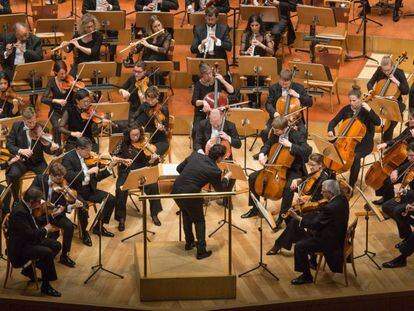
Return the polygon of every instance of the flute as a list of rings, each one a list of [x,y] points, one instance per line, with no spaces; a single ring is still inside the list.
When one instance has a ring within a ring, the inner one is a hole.
[[[71,39],[74,40],[76,40],[77,41],[86,37],[89,35],[90,35],[97,31],[98,30],[94,30],[94,31],[88,33],[76,38]],[[60,44],[59,46],[51,50],[53,52],[54,52],[63,48],[68,45],[66,45]]]
[[[135,43],[130,43],[127,47],[120,51],[120,53],[122,53],[134,47],[142,42],[147,40],[153,37],[163,33],[165,32],[165,29],[162,29],[148,36],[138,40],[139,41],[133,42]]]

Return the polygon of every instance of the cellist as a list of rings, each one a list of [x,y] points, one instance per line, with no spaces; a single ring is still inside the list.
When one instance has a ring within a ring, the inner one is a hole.
[[[291,207],[294,195],[293,189],[291,187],[292,181],[306,175],[306,171],[305,164],[308,160],[310,153],[311,155],[312,148],[308,145],[306,131],[305,127],[300,123],[296,126],[289,126],[288,118],[278,116],[273,120],[272,125],[271,136],[261,149],[259,155],[259,161],[262,165],[266,166],[267,157],[273,145],[279,143],[289,150],[290,154],[295,157],[291,166],[287,169],[286,178],[286,184],[283,193],[280,211],[276,229],[280,229],[283,220],[281,214],[286,212]],[[251,209],[240,217],[247,218],[257,216],[259,212],[250,196],[249,197],[249,205]],[[249,177],[249,190],[257,197],[259,197],[255,189],[255,183],[260,171],[252,173]],[[288,131],[288,137],[285,135]]]
[[[341,122],[351,118],[358,112],[357,118],[366,126],[366,133],[359,144],[356,145],[355,154],[350,172],[349,183],[353,188],[358,178],[360,167],[360,160],[371,153],[373,149],[373,140],[375,132],[375,126],[379,126],[381,123],[380,119],[367,103],[362,101],[362,95],[359,86],[353,86],[351,91],[348,93],[349,105],[342,108],[332,120],[328,123],[328,137],[334,137],[335,135],[334,130],[335,126]]]

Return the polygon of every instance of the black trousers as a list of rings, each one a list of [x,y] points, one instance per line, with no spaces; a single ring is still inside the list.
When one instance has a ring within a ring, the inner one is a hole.
[[[310,268],[308,255],[311,255],[317,252],[322,252],[322,247],[321,243],[317,240],[312,237],[300,241],[295,244],[294,251],[294,267],[295,271],[310,275]]]
[[[396,202],[394,198],[387,201],[382,205],[382,209],[384,213],[385,213],[390,217],[396,222],[400,239],[406,239],[410,236],[412,232],[411,225],[411,219],[410,215],[404,216],[402,214],[405,210],[407,204],[412,202],[412,197],[410,201],[410,199],[402,197],[401,202]]]
[[[368,152],[356,151],[354,160],[350,170],[349,183],[351,187],[354,187],[358,179],[359,174],[361,165],[361,159],[366,156],[370,154],[371,151]]]
[[[11,190],[13,195],[14,201],[19,201],[20,179],[27,171],[32,171],[37,174],[42,174],[47,167],[47,165],[44,161],[36,164],[32,164],[28,161],[25,162],[19,161],[12,164],[6,174],[6,179],[8,184],[12,184]]]
[[[389,177],[387,177],[381,187],[375,191],[375,193],[377,196],[381,196],[384,198],[384,202],[385,202],[393,198],[394,196],[394,188]]]
[[[275,246],[277,246],[289,250],[291,250],[293,244],[310,237],[313,235],[308,231],[304,230],[304,229],[299,227],[299,221],[292,218],[286,223],[288,224],[281,234],[275,241]],[[307,218],[312,218],[316,217],[317,213],[313,213],[303,216]]]
[[[272,27],[271,32],[272,35],[274,40],[274,49],[275,53],[277,52],[280,42],[282,38],[283,33],[287,30],[288,26],[288,22],[285,18],[281,18],[279,22]]]
[[[3,221],[5,215],[10,212],[11,195],[10,191],[5,197],[3,201],[0,202],[0,206],[2,214],[1,213],[2,217],[0,219],[0,221]],[[0,184],[0,196],[6,188],[6,187]]]
[[[52,130],[53,140],[56,144],[61,145],[61,134],[59,130],[59,121],[62,117],[62,112],[58,111],[59,110],[50,110],[49,115],[54,111],[52,117],[51,115],[50,121],[52,125]]]
[[[406,257],[409,257],[414,251],[414,234],[412,233],[410,233],[410,234],[401,248],[399,249],[402,255]]]
[[[192,131],[191,135],[193,144],[192,143],[193,147],[195,144],[196,134],[198,130],[200,122],[206,118],[201,115],[194,115],[193,123],[192,127]],[[199,109],[203,108],[201,107],[201,105]]]
[[[51,223],[52,224],[59,228],[63,230],[62,251],[62,255],[64,255],[70,252],[71,248],[72,240],[73,239],[74,227],[73,223],[64,215],[61,214],[55,218],[50,221]],[[49,236],[49,237],[57,239],[59,235],[59,232],[52,232]]]
[[[78,198],[84,201],[88,201],[96,203],[102,203],[108,195],[108,199],[102,211],[102,221],[104,224],[108,224],[110,220],[113,210],[114,210],[116,201],[114,196],[105,191],[97,189],[91,189],[90,185],[84,186],[78,190]]]
[[[120,188],[124,183],[128,175],[128,174],[120,171],[116,184],[116,193],[115,220],[126,219],[126,207],[128,196],[128,191],[124,191]],[[156,215],[162,210],[161,201],[159,200],[150,200],[150,207],[151,217]],[[154,184],[148,185],[144,187],[144,192],[148,195],[154,195],[159,194],[158,183]]]
[[[203,208],[203,199],[182,199],[180,200],[175,200],[181,211],[183,219],[183,226],[185,237],[186,243],[190,243],[195,241],[192,226],[194,223],[196,234],[198,246],[202,248],[206,246],[205,233],[205,220]]]
[[[40,269],[42,274],[42,278],[43,282],[45,282],[57,280],[57,276],[54,261],[55,256],[58,254],[61,248],[61,244],[59,242],[52,239],[43,239],[40,244],[36,245],[26,245],[22,250],[21,256],[23,257],[25,262],[32,260],[36,260],[36,267]]]

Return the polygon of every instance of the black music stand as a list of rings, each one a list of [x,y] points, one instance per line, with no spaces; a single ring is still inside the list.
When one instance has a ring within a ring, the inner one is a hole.
[[[362,15],[359,16],[349,21],[349,23],[352,23],[360,19],[361,19],[361,21],[356,31],[357,35],[360,31],[361,27],[365,24],[369,22],[371,22],[377,25],[382,27],[384,25],[372,19],[367,17],[366,7],[364,4],[364,2],[368,2],[368,0],[360,0],[358,1],[354,1],[354,5],[357,4],[361,4],[363,9],[362,10]]]
[[[36,94],[36,88],[35,83],[37,79],[42,79],[42,78],[50,76],[52,70],[53,64],[53,60],[47,60],[43,61],[21,64],[16,66],[15,69],[12,81],[31,81],[32,85],[31,88],[32,88],[29,94],[32,95]]]

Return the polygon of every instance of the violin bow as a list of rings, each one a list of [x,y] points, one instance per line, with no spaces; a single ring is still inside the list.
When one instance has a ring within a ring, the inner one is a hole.
[[[71,87],[65,99],[66,103],[68,99],[75,86],[77,81],[79,80],[80,76],[84,69],[86,64],[83,64],[83,65],[78,74],[77,75],[76,80],[75,78],[74,82]]]
[[[147,146],[148,145],[155,134],[159,129],[157,128],[147,141],[144,145],[134,157],[132,160],[133,163]],[[159,154],[158,157],[160,157]]]
[[[92,119],[94,114],[97,110],[97,108],[99,105],[103,97],[102,95],[99,100],[94,106],[93,112],[90,115],[85,126],[84,127],[84,128],[81,133],[83,137],[83,135],[87,127]]]
[[[53,115],[55,111],[56,110],[52,110],[52,112],[48,118],[46,122],[41,131],[43,134],[44,130],[50,121],[50,120]],[[37,138],[33,146],[34,147],[30,147],[29,150],[34,150],[39,140],[40,140],[41,134],[37,136]]]

